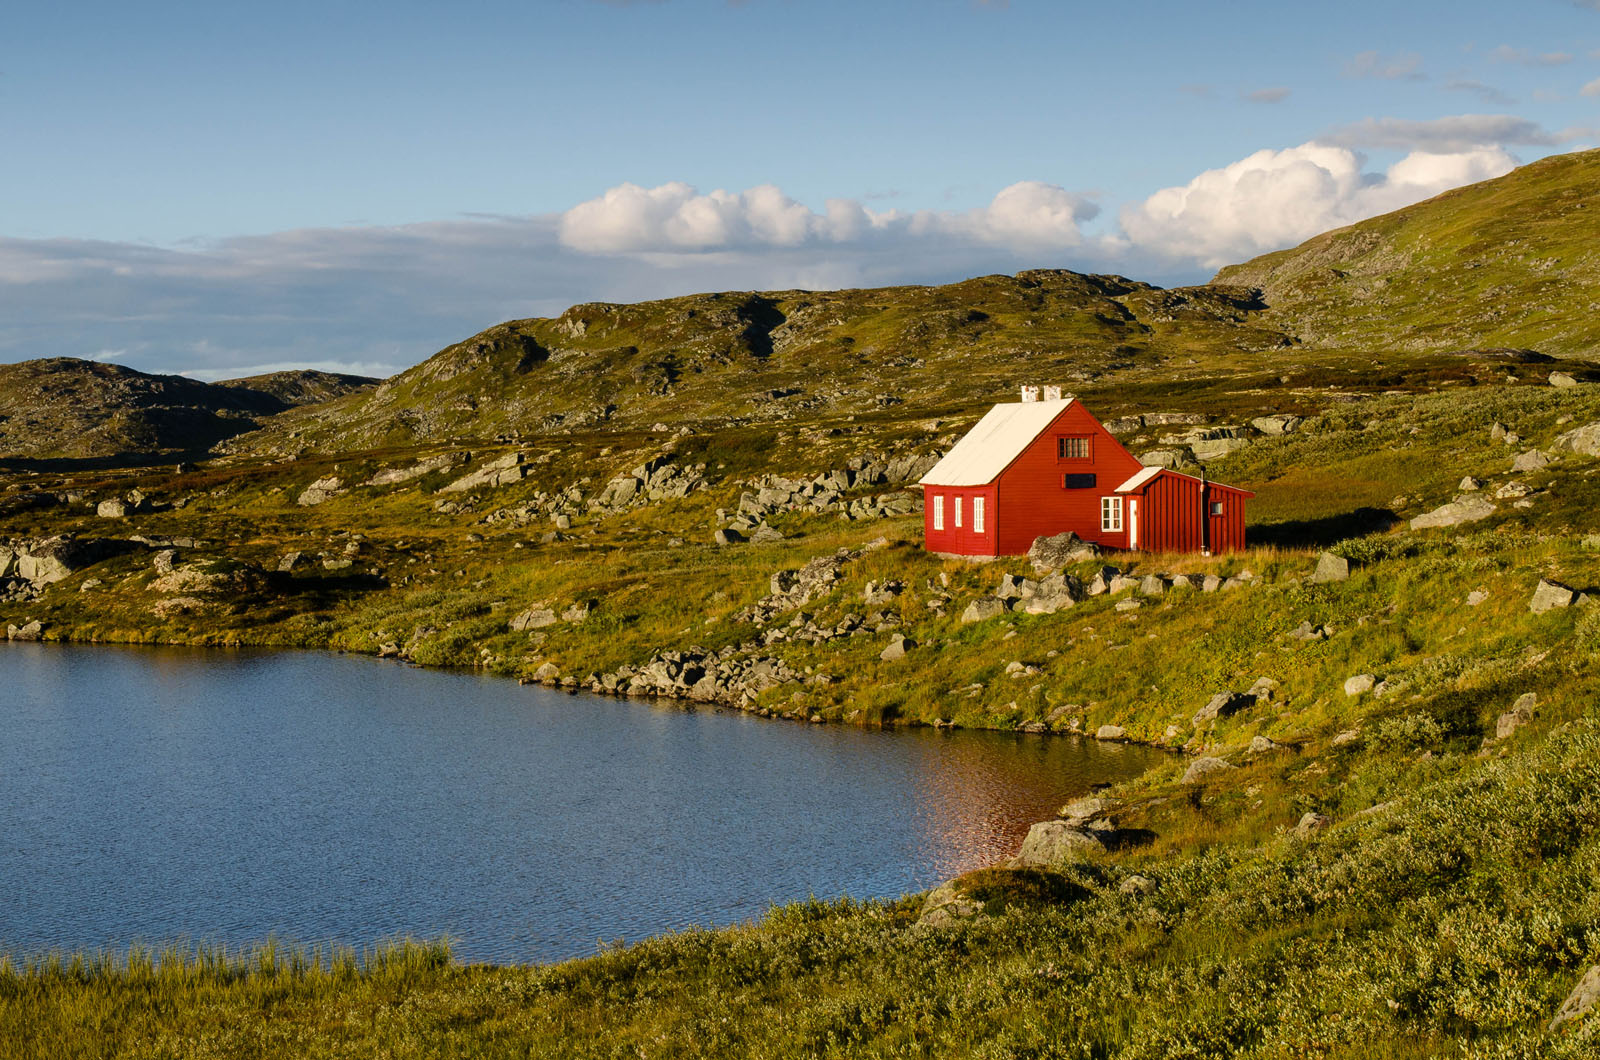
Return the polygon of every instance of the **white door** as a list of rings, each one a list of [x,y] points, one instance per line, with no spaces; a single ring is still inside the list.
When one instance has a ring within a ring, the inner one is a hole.
[[[1139,549],[1140,503],[1138,498],[1130,497],[1128,501],[1129,549]]]

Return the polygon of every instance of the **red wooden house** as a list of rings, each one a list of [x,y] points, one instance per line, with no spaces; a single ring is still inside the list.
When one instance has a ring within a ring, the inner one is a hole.
[[[920,481],[925,497],[925,546],[932,552],[965,556],[1024,555],[1037,537],[1069,532],[1108,548],[1212,553],[1243,549],[1245,541],[1245,503],[1254,493],[1166,469],[1144,467],[1074,397],[1060,398],[1058,388],[1045,388],[1045,400],[1038,400],[1038,388],[1023,387],[1023,401],[996,405]]]

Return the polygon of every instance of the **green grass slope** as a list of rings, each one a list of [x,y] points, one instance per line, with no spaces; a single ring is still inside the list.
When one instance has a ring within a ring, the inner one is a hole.
[[[1214,282],[1261,288],[1269,308],[1262,319],[1291,332],[1308,345],[1396,351],[1449,350],[1471,347],[1520,347],[1560,356],[1595,356],[1600,345],[1600,149],[1544,158],[1499,178],[1451,191],[1399,211],[1317,236],[1299,246],[1221,269]]]

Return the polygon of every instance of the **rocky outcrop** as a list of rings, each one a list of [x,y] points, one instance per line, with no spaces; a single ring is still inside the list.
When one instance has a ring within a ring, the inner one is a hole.
[[[761,654],[751,646],[733,646],[725,649],[708,651],[697,647],[681,651],[659,651],[641,665],[620,667],[612,672],[593,675],[588,683],[591,690],[599,693],[662,696],[743,708],[749,708],[760,694],[780,685],[798,683],[803,675],[791,669],[784,660]]]
[[[343,481],[338,476],[326,476],[311,483],[297,498],[296,503],[301,506],[316,506],[341,495],[346,492]]]
[[[13,540],[0,545],[0,601],[18,601],[35,599],[46,587],[64,580],[76,572],[93,564],[115,549],[115,542],[97,539],[82,539],[69,534],[40,539]]]
[[[1587,1015],[1600,1000],[1600,964],[1588,969],[1562,1004],[1548,1026],[1550,1030],[1554,1030],[1566,1023],[1579,1019]]]
[[[800,570],[786,569],[777,571],[771,576],[768,594],[754,604],[735,613],[734,620],[764,626],[780,614],[797,609],[814,600],[831,593],[842,578],[845,565],[861,556],[862,552],[843,549],[832,555],[814,557]]]
[[[520,452],[509,452],[495,459],[440,488],[438,493],[457,493],[480,488],[497,488],[518,482],[527,476],[526,457]]]
[[[1541,579],[1538,583],[1529,605],[1529,610],[1536,614],[1555,609],[1568,607],[1583,599],[1582,595],[1570,587],[1549,579]]]
[[[1032,824],[1013,864],[1022,867],[1057,867],[1092,859],[1107,852],[1107,844],[1097,831],[1066,820],[1050,820]]]
[[[1236,768],[1222,758],[1206,756],[1195,759],[1188,767],[1180,780],[1180,784],[1191,785],[1204,783],[1208,777]]]
[[[1478,494],[1468,494],[1411,520],[1409,525],[1413,530],[1448,527],[1484,519],[1495,512],[1495,505]]]
[[[384,469],[376,473],[360,484],[367,487],[386,487],[405,483],[435,472],[445,470],[469,459],[469,455],[465,453],[446,453],[421,460],[414,464],[405,467]]]
[[[1600,456],[1600,420],[1570,430],[1560,435],[1554,440],[1553,448],[1588,456]]]

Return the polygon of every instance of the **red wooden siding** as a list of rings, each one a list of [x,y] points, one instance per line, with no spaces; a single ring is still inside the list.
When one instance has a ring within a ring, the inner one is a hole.
[[[995,544],[998,509],[995,486],[991,485],[976,487],[927,486],[924,493],[925,545],[930,551],[960,555],[998,555]],[[984,528],[980,534],[974,527],[974,502],[976,498],[983,498],[985,515]],[[935,530],[935,510],[942,497],[944,530]],[[955,522],[955,504],[958,499],[961,505],[962,519],[959,528]]]
[[[1136,547],[1147,551],[1196,552],[1204,550],[1219,553],[1244,549],[1245,538],[1245,503],[1251,493],[1216,483],[1206,483],[1187,475],[1164,472],[1128,495],[1141,498],[1139,535]],[[1213,506],[1221,506],[1220,514],[1210,514]]]

